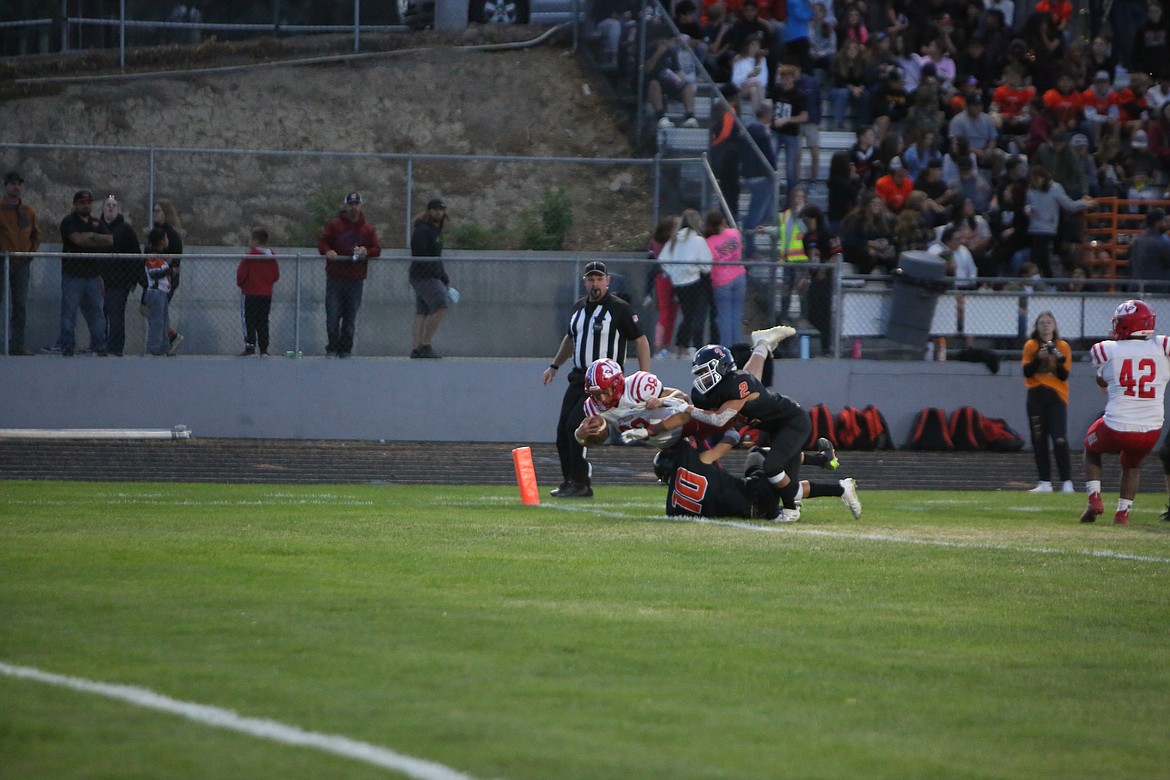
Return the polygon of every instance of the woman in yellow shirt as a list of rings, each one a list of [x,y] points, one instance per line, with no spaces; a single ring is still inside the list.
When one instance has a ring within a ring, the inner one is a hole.
[[[1054,315],[1046,310],[1037,316],[1032,332],[1022,351],[1022,362],[1027,392],[1026,405],[1035,460],[1040,481],[1029,493],[1053,493],[1049,447],[1050,438],[1062,486],[1060,492],[1073,493],[1075,489],[1071,480],[1071,464],[1067,432],[1069,388],[1068,381],[1072,363],[1072,353],[1070,345],[1059,337]]]

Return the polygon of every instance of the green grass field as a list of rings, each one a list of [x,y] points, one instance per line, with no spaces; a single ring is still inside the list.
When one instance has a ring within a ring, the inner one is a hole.
[[[408,773],[418,777],[552,778],[1170,778],[1170,524],[1159,521],[1162,497],[1140,494],[1130,528],[1103,523],[1079,524],[1082,494],[862,492],[865,516],[856,522],[836,498],[811,501],[798,525],[677,522],[663,517],[661,487],[606,488],[592,501],[521,507],[514,487],[232,486],[5,482],[0,487],[0,670],[0,778],[370,778],[402,775],[366,760],[266,739],[90,692],[11,674],[16,667],[140,689],[356,742],[440,766]]]

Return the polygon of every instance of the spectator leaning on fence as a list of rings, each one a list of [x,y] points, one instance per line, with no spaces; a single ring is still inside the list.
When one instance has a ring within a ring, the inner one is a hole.
[[[712,255],[703,233],[702,219],[697,211],[690,209],[683,212],[679,229],[666,244],[660,253],[659,260],[665,272],[670,276],[682,313],[682,320],[677,329],[675,343],[677,356],[683,357],[703,343],[703,325],[710,305],[709,288],[702,280],[702,275],[711,271]]]
[[[356,325],[356,316],[361,305],[364,282],[368,274],[368,259],[380,256],[381,248],[376,229],[367,221],[363,211],[363,199],[359,192],[351,192],[345,197],[341,214],[326,223],[318,241],[319,252],[326,258],[326,324],[328,340],[326,350],[327,357],[347,358],[352,354]]]
[[[59,337],[55,343],[41,349],[43,353],[69,357],[76,353],[76,319],[79,308],[85,318],[90,332],[90,353],[104,356],[107,352],[107,334],[105,317],[103,311],[104,299],[99,260],[91,256],[62,256],[61,261],[61,304]],[[109,251],[113,245],[113,236],[106,232],[100,221],[92,215],[93,194],[88,190],[79,190],[73,196],[73,211],[63,219],[59,227],[64,255],[89,254]]]
[[[110,194],[103,203],[101,221],[106,231],[114,237],[113,253],[117,255],[130,255],[130,257],[111,257],[103,259],[101,273],[105,290],[104,310],[107,324],[108,353],[115,356],[122,356],[125,348],[125,310],[131,295],[143,280],[143,269],[141,258],[135,257],[141,253],[137,234],[122,212],[118,199]]]
[[[24,178],[17,171],[10,171],[4,177],[4,195],[0,203],[0,252],[34,252],[39,249],[40,233],[35,210],[22,200]],[[27,356],[31,354],[26,348],[25,339],[26,314],[32,257],[8,257],[8,279],[11,292],[11,313],[9,325],[8,355]],[[0,279],[0,312],[3,304],[3,285]]]
[[[168,242],[166,252],[171,270],[171,289],[168,295],[169,303],[172,303],[181,280],[181,256],[184,250],[183,239],[184,231],[174,202],[168,198],[158,198],[153,208],[152,219],[154,227],[161,227],[166,231]],[[184,341],[184,336],[175,329],[171,317],[171,326],[167,332],[171,347],[168,354],[175,354]],[[147,252],[154,251],[148,242],[142,251]],[[171,314],[168,307],[168,318]]]

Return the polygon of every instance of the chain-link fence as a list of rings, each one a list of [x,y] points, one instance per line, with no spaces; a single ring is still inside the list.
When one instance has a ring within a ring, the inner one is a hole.
[[[698,344],[676,345],[677,307],[655,295],[656,263],[634,255],[608,256],[612,291],[633,303],[652,346],[689,355],[692,347],[711,341],[733,343],[746,340],[748,331],[785,321],[797,326],[798,336],[784,345],[785,357],[854,357],[903,359],[920,355],[927,344],[898,344],[886,338],[892,311],[898,305],[892,277],[841,275],[837,264],[748,262],[743,324],[739,334],[718,333],[715,306],[708,308]],[[441,326],[433,344],[442,355],[507,358],[548,356],[565,329],[573,303],[582,294],[581,275],[588,256],[522,257],[507,253],[454,252],[442,260],[459,297]],[[1141,296],[1157,310],[1170,311],[1170,298],[1139,286],[1132,290],[1068,291],[1075,280],[1052,280],[1025,290],[1014,280],[987,280],[988,290],[940,290],[930,317],[920,325],[931,338],[946,337],[955,346],[973,345],[1015,353],[1040,311],[1053,311],[1063,337],[1082,347],[1107,336],[1114,307],[1126,297]],[[169,308],[172,325],[185,336],[181,355],[236,355],[245,347],[241,295],[236,286],[236,269],[245,254],[241,253],[188,253],[183,255],[181,283]],[[325,355],[325,263],[314,249],[274,248],[281,269],[270,312],[271,354]],[[409,255],[393,251],[371,262],[357,321],[354,355],[369,357],[407,356],[410,351],[416,299],[408,279]],[[24,345],[32,351],[57,342],[61,323],[61,284],[59,252],[32,256]],[[132,294],[125,311],[127,355],[145,353],[146,321],[139,313],[139,290]],[[4,255],[4,348],[9,342],[8,255]],[[78,350],[90,345],[84,318],[75,319]]]
[[[452,203],[453,229],[476,225],[479,233],[450,236],[461,249],[562,249],[555,242],[572,243],[573,217],[585,225],[584,214],[623,214],[623,222],[638,224],[637,238],[626,237],[624,249],[639,248],[658,216],[653,199],[644,197],[678,179],[668,172],[683,162],[631,157],[603,158],[287,151],[271,149],[153,147],[64,144],[0,143],[0,165],[20,170],[26,180],[25,199],[39,209],[42,241],[58,241],[57,222],[52,204],[69,204],[76,188],[90,188],[98,198],[115,193],[127,218],[140,226],[159,196],[173,200],[185,226],[205,245],[245,243],[251,225],[267,225],[275,244],[312,246],[324,221],[336,214],[347,191],[362,192],[366,216],[378,229],[384,247],[407,247],[412,223],[430,197],[440,194]],[[545,246],[537,246],[523,231],[526,214],[538,220],[551,195],[563,198],[569,226]],[[576,243],[595,242],[613,250],[612,239],[603,234],[582,234]],[[560,189],[549,182],[572,181],[576,186]]]

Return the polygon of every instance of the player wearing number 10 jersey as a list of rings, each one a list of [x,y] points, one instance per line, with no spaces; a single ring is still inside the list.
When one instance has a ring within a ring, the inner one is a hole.
[[[1141,464],[1158,440],[1164,420],[1164,394],[1170,375],[1170,337],[1155,334],[1156,315],[1146,304],[1139,300],[1129,300],[1118,306],[1114,313],[1112,339],[1096,343],[1091,350],[1091,358],[1097,374],[1097,384],[1106,389],[1108,398],[1104,415],[1090,426],[1085,439],[1085,464],[1088,504],[1081,517],[1081,522],[1092,522],[1104,511],[1100,494],[1103,453],[1119,454],[1122,469],[1118,507],[1114,520],[1115,525],[1129,524],[1129,513],[1139,482]]]

